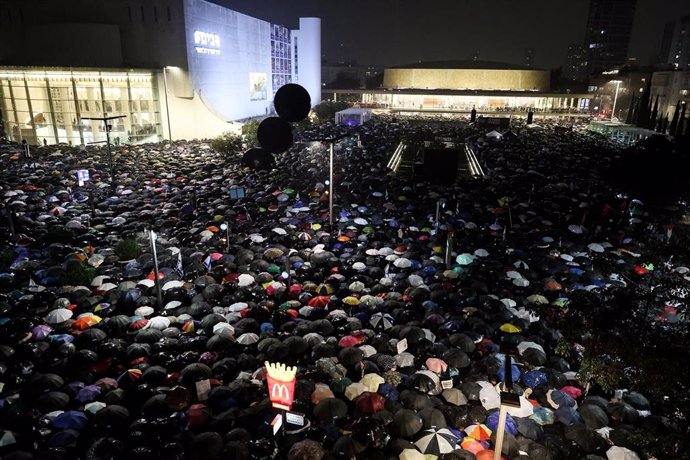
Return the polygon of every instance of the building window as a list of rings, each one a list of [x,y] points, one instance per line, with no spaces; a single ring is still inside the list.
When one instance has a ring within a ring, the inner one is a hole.
[[[167,19],[169,23],[171,20],[171,10],[170,6],[168,6],[166,7],[167,13]]]
[[[157,8],[155,5],[153,8],[154,17],[154,21],[157,22],[158,22],[158,19]]]

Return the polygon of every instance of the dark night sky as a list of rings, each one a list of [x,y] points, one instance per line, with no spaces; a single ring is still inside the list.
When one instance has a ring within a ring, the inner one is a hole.
[[[296,29],[299,16],[322,17],[322,53],[329,63],[342,58],[353,59],[364,65],[388,66],[419,61],[451,59],[469,59],[477,49],[481,59],[523,64],[526,47],[535,48],[535,66],[546,68],[554,68],[564,64],[568,43],[582,43],[586,24],[589,0],[297,0],[211,0],[240,12]],[[658,53],[665,22],[690,12],[690,0],[638,0],[629,53],[642,64],[648,64],[652,56]]]

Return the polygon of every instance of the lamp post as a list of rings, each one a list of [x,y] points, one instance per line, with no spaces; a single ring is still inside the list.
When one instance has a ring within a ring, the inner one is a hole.
[[[110,133],[111,127],[108,123],[112,120],[126,118],[126,115],[118,115],[120,116],[115,116],[107,117],[109,116],[99,117],[81,117],[81,120],[89,120],[102,121],[104,124],[106,136],[106,140],[107,156],[109,164],[110,173],[111,187],[115,188],[114,181],[114,168],[112,155],[110,143]]]
[[[312,139],[312,141],[329,142],[329,228],[331,233],[333,233],[333,206],[334,182],[333,175],[334,153],[334,143],[339,140],[343,138],[347,137],[347,135],[342,135],[330,138],[326,138]]]
[[[155,241],[157,236],[153,230],[149,230],[149,236],[152,250],[154,265],[154,280],[156,288],[157,298],[158,304],[161,308],[163,304],[162,299],[162,295],[159,276],[159,272],[156,247]]]
[[[170,66],[163,67],[164,87],[164,93],[166,108],[166,113],[169,138],[170,142],[172,142],[172,134],[171,129],[170,114],[168,97],[168,93],[167,76],[166,69],[173,68]]]
[[[615,93],[614,98],[611,115],[611,120],[613,120],[615,114],[615,110],[617,101],[618,94],[620,86],[621,80],[614,80],[611,82],[616,83],[616,89]]]

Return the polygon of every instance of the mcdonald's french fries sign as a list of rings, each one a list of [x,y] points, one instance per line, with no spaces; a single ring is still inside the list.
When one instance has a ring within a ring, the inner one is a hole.
[[[293,402],[294,394],[296,367],[287,367],[285,364],[264,362],[268,373],[267,376],[269,394],[273,407],[286,410],[290,410]]]

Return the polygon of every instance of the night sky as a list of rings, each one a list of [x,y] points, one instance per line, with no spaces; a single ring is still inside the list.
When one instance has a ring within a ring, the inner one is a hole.
[[[325,59],[330,63],[343,59],[355,60],[364,65],[388,66],[422,61],[452,59],[470,59],[477,49],[481,59],[521,64],[525,63],[525,49],[531,47],[535,49],[535,67],[556,68],[564,63],[569,43],[582,43],[586,25],[589,0],[278,0],[211,0],[254,17],[296,28],[299,16],[314,16],[322,18],[322,51]],[[685,14],[690,14],[690,0],[638,0],[629,53],[642,64],[648,64],[659,51],[664,23]]]

